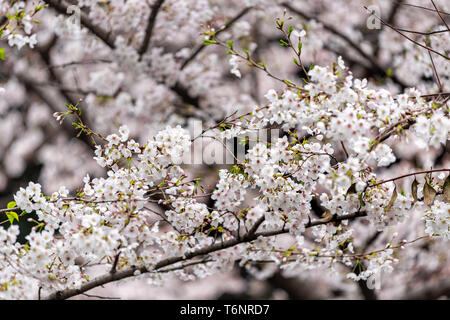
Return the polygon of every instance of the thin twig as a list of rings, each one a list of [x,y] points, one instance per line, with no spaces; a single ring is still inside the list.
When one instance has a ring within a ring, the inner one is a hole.
[[[398,30],[403,32],[417,34],[427,36],[436,34],[450,32],[447,30],[440,30],[427,32],[423,32],[411,30],[401,28],[397,27],[396,26],[397,30]]]
[[[122,298],[118,297],[111,297],[95,295],[85,293],[81,293],[81,295],[83,295],[87,297],[94,298],[110,300],[119,300]]]
[[[421,6],[407,3],[400,3],[401,5],[408,6],[421,9],[434,12],[436,11],[434,9]],[[443,11],[439,11],[439,13],[446,15],[450,15],[450,13],[445,12]]]
[[[438,84],[439,92],[442,92],[442,86],[439,75],[436,68],[432,55],[430,51],[428,51],[429,56],[432,64],[432,68],[436,82],[437,86]]]
[[[448,31],[450,31],[450,27],[449,26],[445,20],[442,16],[440,12],[435,4],[433,0],[430,0],[432,3],[436,11],[436,12],[439,16],[442,21],[447,28]]]
[[[374,67],[375,70],[384,75],[389,77],[390,76],[393,81],[402,87],[406,89],[407,85],[403,83],[403,82],[393,75],[389,75],[385,69],[375,60],[375,58],[363,51],[362,48],[345,34],[328,24],[315,17],[310,16],[302,11],[293,7],[288,3],[282,3],[282,5],[291,11],[307,20],[315,20],[321,24],[324,29],[334,34],[342,39],[346,42]]]
[[[365,9],[375,17],[384,25],[388,27],[415,44],[425,49],[435,53],[439,55],[447,60],[450,60],[450,58],[443,54],[427,46],[423,45],[417,41],[409,37],[403,33],[398,30],[399,29],[395,27],[386,22],[378,16],[372,11],[370,11],[365,5],[364,7]]]
[[[345,155],[348,160],[349,156],[349,155],[343,141],[340,141],[342,147]]]
[[[366,187],[369,188],[373,187],[389,182],[394,181],[410,176],[415,176],[415,175],[431,173],[436,172],[443,172],[447,171],[450,172],[450,168],[444,168],[442,169],[436,169],[420,171],[406,174],[396,177],[390,179],[384,180],[375,184],[369,185]]]
[[[215,35],[217,35],[224,31],[228,29],[238,20],[245,15],[252,9],[253,9],[253,5],[245,8],[241,11],[234,17],[227,22],[224,26],[217,31],[216,30]],[[196,48],[193,52],[182,64],[179,70],[183,70],[201,51],[205,48],[205,45],[201,44]]]
[[[69,66],[80,65],[88,64],[103,63],[113,63],[113,61],[105,59],[91,59],[93,60],[78,61],[74,61],[67,63],[56,65],[50,65],[49,68],[64,68]]]

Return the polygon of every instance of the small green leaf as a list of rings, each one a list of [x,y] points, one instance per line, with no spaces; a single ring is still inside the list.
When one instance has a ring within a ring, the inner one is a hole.
[[[280,40],[280,45],[283,46],[288,47],[289,45],[287,42],[281,39]]]
[[[14,201],[12,201],[7,204],[7,209],[9,209],[17,207],[17,203]]]
[[[361,193],[359,197],[360,207],[364,207],[365,205],[365,203],[363,199],[363,193]]]
[[[14,219],[18,221],[19,221],[19,218],[16,212],[10,211],[8,212],[6,212],[7,217],[11,224],[13,224]]]
[[[0,48],[0,59],[4,61],[5,59],[5,50],[4,48]]]
[[[298,45],[298,49],[299,53],[300,54],[302,50],[302,43],[299,41]]]
[[[276,20],[276,23],[279,28],[282,28],[285,22],[285,20]]]
[[[207,40],[203,40],[203,44],[206,45],[210,45],[218,43],[214,40],[209,40],[205,39]]]
[[[288,36],[290,36],[294,29],[292,25],[290,27],[289,25],[288,32]]]

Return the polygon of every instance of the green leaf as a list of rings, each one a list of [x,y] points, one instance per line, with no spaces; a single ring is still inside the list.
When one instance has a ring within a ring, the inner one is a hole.
[[[292,25],[290,27],[289,25],[288,32],[289,37],[290,35],[293,31],[294,29]]]
[[[282,28],[285,22],[285,20],[276,20],[276,23],[279,28]]]
[[[424,185],[423,189],[424,201],[428,206],[431,206],[434,202],[436,195],[437,192],[435,190],[427,181]]]
[[[203,40],[203,44],[206,45],[210,45],[218,43],[214,40],[209,40],[205,39],[207,40]]]
[[[7,208],[9,209],[17,207],[17,203],[14,201],[12,201],[7,204]]]
[[[289,45],[287,42],[281,39],[280,40],[281,47],[282,46],[288,47]]]
[[[4,61],[5,59],[5,50],[4,48],[0,48],[0,59]]]
[[[302,50],[302,43],[299,41],[298,45],[298,49],[299,53],[300,54]]]
[[[7,217],[11,224],[13,224],[14,219],[18,221],[19,221],[19,218],[16,212],[10,211],[8,212],[6,212]]]
[[[363,207],[365,206],[365,203],[363,199],[363,193],[361,193],[359,197],[360,206]]]

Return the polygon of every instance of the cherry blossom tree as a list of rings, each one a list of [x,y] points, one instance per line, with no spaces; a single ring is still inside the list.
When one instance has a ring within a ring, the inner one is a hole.
[[[224,275],[238,281],[260,280],[280,290],[258,298],[366,298],[433,299],[450,296],[450,162],[449,151],[450,109],[450,9],[445,1],[248,0],[244,1],[189,0],[130,0],[92,1],[44,0],[16,1],[0,0],[1,77],[0,104],[0,225],[0,299],[65,299],[79,296],[96,297],[91,290],[113,282],[125,287],[128,281],[144,281],[151,287],[193,283]],[[218,281],[214,295],[219,295],[224,284]]]

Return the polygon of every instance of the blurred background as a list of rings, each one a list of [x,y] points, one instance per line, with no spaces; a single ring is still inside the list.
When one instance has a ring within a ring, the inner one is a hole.
[[[423,49],[370,15],[366,6],[387,24],[402,29],[404,34],[447,55],[450,51],[450,36],[444,23],[450,23],[450,2],[443,0],[366,0],[295,0],[287,1],[251,0],[167,0],[162,2],[148,46],[142,47],[146,34],[147,20],[156,1],[116,0],[112,1],[42,1],[47,7],[33,15],[33,20],[16,25],[17,33],[36,38],[23,45],[10,46],[6,37],[1,38],[0,45],[6,58],[0,62],[0,114],[0,208],[5,208],[17,190],[32,181],[42,184],[44,194],[50,194],[63,185],[73,192],[83,186],[82,179],[87,173],[92,177],[104,176],[106,171],[93,161],[93,147],[86,137],[77,135],[69,120],[60,125],[52,115],[66,110],[65,104],[77,104],[83,109],[83,120],[92,130],[107,135],[117,131],[121,125],[127,124],[135,141],[144,141],[168,125],[188,127],[189,121],[197,118],[206,128],[236,111],[243,114],[266,102],[264,96],[270,88],[281,89],[282,85],[257,70],[240,65],[241,79],[230,73],[229,57],[223,48],[202,45],[202,32],[208,28],[223,29],[218,36],[222,41],[234,40],[243,48],[248,48],[255,60],[263,61],[273,74],[300,82],[305,75],[292,63],[292,52],[279,45],[284,36],[276,29],[275,19],[286,15],[297,29],[307,31],[303,40],[302,57],[304,65],[330,65],[341,56],[356,78],[366,78],[370,87],[384,88],[395,94],[413,86],[426,94],[450,91],[449,61]],[[93,299],[97,295],[126,299],[342,299],[443,298],[450,297],[449,243],[432,242],[414,245],[414,249],[407,250],[392,274],[380,279],[379,290],[370,290],[365,282],[356,282],[317,271],[307,271],[292,275],[270,272],[266,266],[249,270],[238,266],[231,271],[191,282],[175,278],[161,286],[148,284],[138,279],[112,284],[90,291],[93,296],[79,296],[74,299]],[[420,168],[450,167],[449,145],[425,151],[419,138],[400,143],[391,145],[398,160],[380,173],[380,178],[394,176]],[[367,234],[366,248],[381,248],[395,231],[400,239],[418,233],[423,226],[419,212],[412,212],[410,219],[388,234]],[[38,1],[0,1],[0,24],[14,23],[5,18],[13,12],[35,8]],[[216,185],[218,166],[194,165],[189,168],[191,174],[203,178],[204,185]],[[24,219],[21,223],[21,242],[30,229]],[[79,8],[79,19],[66,11],[71,4]],[[361,222],[361,234],[371,229]],[[409,191],[410,179],[401,181]]]

